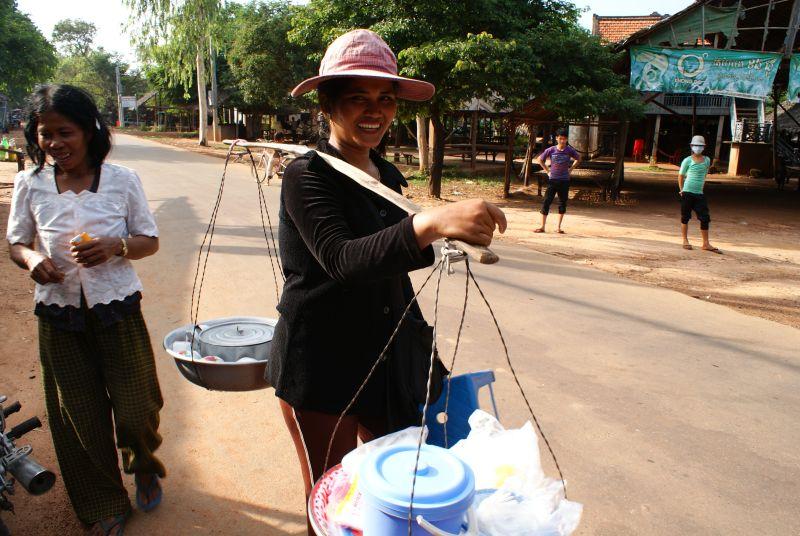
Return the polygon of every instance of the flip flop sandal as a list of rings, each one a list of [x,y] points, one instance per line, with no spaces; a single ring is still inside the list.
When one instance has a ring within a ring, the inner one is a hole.
[[[138,508],[144,512],[149,512],[156,508],[161,502],[163,495],[163,490],[160,485],[160,481],[158,476],[153,474],[149,484],[144,488],[140,486],[138,478],[135,478],[136,486],[136,501]],[[157,489],[159,491],[153,499],[148,502],[143,501],[141,497],[142,495],[146,498],[151,496],[152,492]]]
[[[722,254],[722,252],[719,248],[713,247],[711,248],[701,248],[705,251],[711,252],[717,254]]]
[[[99,520],[98,523],[105,536],[109,536],[114,529],[117,528],[116,536],[123,536],[125,524],[129,514],[127,513],[114,516],[110,521],[104,520]]]
[[[544,233],[545,231],[546,230],[539,228],[537,228],[532,232],[537,233]]]
[[[561,230],[558,230],[557,233],[560,234],[565,234],[565,231]]]
[[[693,246],[689,244],[683,244],[683,249],[688,250],[693,250]]]

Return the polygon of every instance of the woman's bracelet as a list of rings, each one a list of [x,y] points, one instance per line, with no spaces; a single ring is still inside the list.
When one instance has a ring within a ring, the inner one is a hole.
[[[125,238],[121,238],[122,248],[121,252],[117,255],[122,257],[124,257],[123,258],[127,256],[128,252],[128,248],[126,239]]]

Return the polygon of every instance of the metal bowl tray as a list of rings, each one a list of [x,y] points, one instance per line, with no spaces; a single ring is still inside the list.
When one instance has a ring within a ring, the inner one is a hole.
[[[212,363],[189,358],[172,351],[172,344],[177,341],[191,341],[191,335],[194,325],[188,324],[171,331],[165,336],[163,344],[166,351],[173,359],[178,369],[185,378],[195,384],[210,390],[225,391],[249,391],[262,389],[270,387],[264,376],[268,360],[251,363],[221,362]],[[202,327],[209,327],[227,322],[263,322],[273,327],[278,323],[276,319],[261,317],[225,317],[198,323]]]

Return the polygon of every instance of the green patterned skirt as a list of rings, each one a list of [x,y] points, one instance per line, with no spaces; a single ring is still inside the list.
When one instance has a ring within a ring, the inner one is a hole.
[[[91,312],[87,312],[86,329],[82,332],[61,331],[43,318],[39,317],[39,335],[40,355],[48,419],[63,480],[72,504],[80,520],[88,524],[129,511],[131,507],[128,494],[123,484],[118,461],[117,447],[121,454],[123,470],[127,473],[154,473],[165,477],[165,467],[153,454],[162,441],[158,433],[159,411],[163,405],[149,335],[141,312],[132,313],[120,321],[104,327]]]

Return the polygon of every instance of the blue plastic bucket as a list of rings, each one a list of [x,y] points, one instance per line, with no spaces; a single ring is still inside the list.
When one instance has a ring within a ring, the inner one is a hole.
[[[416,452],[416,446],[386,446],[375,451],[364,460],[360,471],[359,486],[364,502],[364,536],[408,536],[408,517]],[[420,456],[414,493],[412,535],[417,536],[430,536],[416,522],[416,517],[421,514],[428,522],[447,532],[457,534],[461,531],[467,511],[471,506],[475,492],[475,479],[472,470],[457,457],[445,449],[429,445],[423,445]]]

